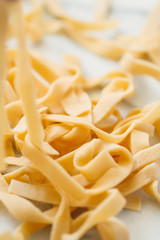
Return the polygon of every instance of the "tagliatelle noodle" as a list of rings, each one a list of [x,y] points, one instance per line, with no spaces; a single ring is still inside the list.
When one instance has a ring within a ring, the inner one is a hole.
[[[3,160],[9,165],[13,165],[27,167],[33,168],[33,165],[32,164],[27,158],[23,157],[8,157]]]
[[[48,225],[47,223],[44,224],[36,223],[25,222],[23,223],[18,227],[17,228],[14,232],[13,237],[14,235],[15,239],[21,239],[21,238],[25,240],[29,238],[32,234],[42,229]],[[45,214],[53,217],[53,220],[58,209],[57,207],[52,208],[54,209],[50,209],[46,211],[45,210]]]
[[[17,219],[24,221],[34,222],[43,223],[49,223],[52,221],[51,218],[50,218],[46,216],[41,211],[28,201],[15,195],[7,193],[1,192],[0,193],[0,199],[9,212]],[[23,210],[25,209],[25,211]],[[24,207],[25,205],[25,208]]]
[[[24,183],[20,181],[14,180],[12,178],[12,180],[9,187],[9,192],[33,200],[45,202],[47,203],[58,204],[60,203],[60,197],[58,193],[53,188],[53,187],[47,184],[43,185],[35,185],[27,183]],[[22,190],[20,189],[24,189],[24,193]],[[37,197],[38,195],[38,199]]]
[[[127,123],[116,129],[110,134],[96,127],[92,124],[84,120],[82,119],[84,118],[72,117],[63,115],[49,114],[48,115],[46,114],[43,115],[43,119],[54,122],[61,122],[69,124],[73,124],[73,123],[79,126],[83,126],[92,130],[96,133],[96,134],[101,140],[115,143],[119,143],[126,138],[129,133],[137,126],[143,121],[148,123],[152,123],[152,124],[157,121],[158,118],[159,120],[159,114],[160,116],[158,109],[160,108],[160,104],[158,102],[147,107],[143,110],[141,115],[134,121]]]
[[[23,24],[23,18],[22,14],[21,5],[19,1],[16,1],[11,11],[12,15],[12,20],[15,27],[14,28],[15,34],[17,38],[19,46],[18,56],[19,72],[17,78],[17,88],[22,100],[24,110],[26,114],[26,117],[30,134],[31,140],[34,144],[38,146],[42,146],[43,136],[43,131],[39,115],[36,108],[35,95],[35,93],[32,79],[32,75],[29,61],[26,50],[25,43]],[[37,132],[35,133],[37,134],[33,134],[33,131]],[[29,112],[32,113],[32,114],[27,113]]]
[[[151,76],[155,78],[159,81],[160,81],[160,76],[159,78],[160,72],[160,71],[159,67],[155,64],[148,62],[149,61],[134,58],[133,56],[128,54],[128,55],[124,56],[126,57],[121,62],[122,69],[123,68],[132,73],[133,74],[146,74]]]
[[[120,221],[117,218],[111,217],[103,223],[101,223],[97,225],[97,229],[102,239],[103,240],[105,240],[107,238],[109,240],[115,239],[116,240],[125,240],[129,239],[128,231],[127,230],[125,225]]]
[[[145,186],[143,188],[144,191],[151,196],[156,198],[158,201],[159,203],[160,201],[160,195],[158,189],[158,180],[155,180]]]
[[[4,180],[5,179],[7,183],[10,183],[12,179],[15,179],[20,177],[30,170],[24,167],[21,168],[19,168],[15,170],[10,173],[6,173],[4,176]]]
[[[3,159],[5,155],[4,140],[4,128],[5,124],[4,109],[4,102],[3,91],[4,87],[5,71],[5,59],[4,44],[6,35],[7,17],[7,13],[6,8],[3,2],[1,2],[0,5],[0,57],[1,55],[0,60],[0,114],[1,118],[0,131],[0,169],[2,170],[5,166]]]
[[[117,145],[111,144],[107,144],[107,143],[103,146],[102,142],[98,140],[93,140],[88,144],[86,144],[75,153],[74,160],[73,159],[75,168],[81,172],[87,179],[88,180],[96,180],[95,182],[89,191],[91,194],[95,192],[96,193],[101,192],[115,186],[120,182],[121,182],[123,177],[125,178],[130,172],[132,168],[132,158],[124,148]],[[119,156],[118,157],[118,164],[117,164],[115,159],[114,158],[115,155]],[[95,144],[94,148],[93,144]],[[101,151],[100,153],[98,152]],[[102,167],[103,164],[103,169]],[[94,175],[93,173],[94,170]]]
[[[132,193],[141,188],[149,183],[150,183],[155,179],[159,179],[160,175],[160,162],[159,161],[149,164],[143,168],[143,169],[136,173],[131,175],[131,177],[130,177],[123,182],[118,188],[124,195],[127,195]]]
[[[13,216],[18,219],[24,221],[28,221],[42,223],[49,223],[51,222],[51,218],[44,215],[46,214],[43,213],[36,207],[30,202],[22,198],[12,194],[8,193],[8,185],[3,178],[4,177],[1,177],[0,182],[1,182],[0,193],[0,199],[4,205]],[[24,205],[26,207],[23,209]],[[24,213],[25,210],[25,215]]]
[[[139,211],[141,210],[141,198],[137,196],[133,195],[128,195],[127,197],[126,195],[127,204],[126,202],[125,208],[127,209]]]
[[[150,146],[149,141],[149,134],[145,132],[134,129],[131,133],[130,140],[130,145],[131,145],[130,147],[132,154],[135,154],[143,149],[148,148]]]
[[[158,143],[159,144],[154,144],[156,145],[149,147],[151,148],[147,148],[143,150],[143,149],[137,153],[133,156],[134,160],[133,167],[133,171],[135,171],[143,167],[147,164],[149,164],[158,160],[159,160],[159,154],[160,148],[160,144]]]

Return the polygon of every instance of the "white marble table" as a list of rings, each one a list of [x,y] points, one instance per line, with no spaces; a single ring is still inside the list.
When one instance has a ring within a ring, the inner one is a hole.
[[[57,35],[53,36],[46,36],[41,44],[33,48],[38,49],[49,58],[57,61],[61,61],[61,57],[63,53],[73,54],[81,59],[84,72],[87,76],[99,76],[113,69],[120,69],[116,62],[99,57],[85,49],[66,37]],[[125,222],[129,230],[131,240],[160,240],[160,207],[157,202],[146,196],[142,200],[142,208],[141,212],[136,212],[125,210],[118,217]],[[111,17],[120,19],[120,23],[117,32],[127,33],[132,35],[137,34],[141,31],[147,16],[156,1],[154,0],[113,0],[112,7],[112,13]],[[146,103],[160,99],[160,85],[156,80],[146,77],[141,77],[137,76],[135,80],[136,86],[136,95],[127,101],[134,106],[142,106]],[[61,0],[64,7],[69,14],[79,19],[87,20],[92,19],[94,10],[94,0]],[[7,229],[12,231],[20,223],[14,220],[6,211],[4,207],[0,204],[0,233]],[[48,228],[34,235],[30,240],[47,240],[49,235],[49,228]],[[83,239],[87,240],[91,239],[94,240],[98,240],[99,238],[95,231],[90,231]],[[132,107],[127,103],[122,103],[123,111],[127,111]]]

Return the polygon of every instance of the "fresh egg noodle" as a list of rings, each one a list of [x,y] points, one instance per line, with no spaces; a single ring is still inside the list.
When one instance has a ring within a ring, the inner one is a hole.
[[[104,17],[109,10],[110,1],[101,0],[94,22],[81,22],[67,16],[56,0],[36,1],[33,10],[24,17],[20,1],[0,1],[0,113],[1,117],[0,134],[0,201],[14,218],[22,222],[12,233],[6,232],[0,235],[1,240],[22,240],[29,239],[33,234],[51,224],[50,240],[77,240],[84,236],[91,228],[96,227],[101,239],[128,240],[129,236],[127,228],[116,216],[124,208],[137,211],[141,210],[141,198],[134,193],[140,188],[160,202],[160,196],[158,192],[158,180],[160,176],[160,142],[151,146],[150,141],[156,132],[160,137],[160,101],[152,103],[144,107],[131,110],[125,118],[121,115],[118,105],[121,101],[134,94],[134,74],[148,74],[160,81],[158,64],[159,59],[155,51],[158,47],[159,35],[157,31],[159,5],[154,11],[140,36],[135,39],[123,37],[113,41],[96,39],[87,36],[87,31],[98,30],[105,30],[115,26],[116,22],[107,20]],[[104,56],[116,59],[122,58],[120,62],[122,70],[108,73],[104,76],[95,78],[87,78],[83,75],[78,58],[65,54],[62,65],[49,61],[37,53],[27,49],[25,41],[25,31],[29,34],[35,42],[39,41],[46,32],[54,33],[59,31],[63,32],[88,48]],[[14,49],[4,47],[6,39],[11,36],[16,38],[18,47]],[[45,22],[42,16],[45,8],[55,18]],[[38,207],[38,203],[48,204],[48,209],[43,211]],[[89,94],[92,90],[98,87],[102,88],[95,96]],[[146,33],[150,33],[146,39]],[[148,58],[142,58],[148,54]]]

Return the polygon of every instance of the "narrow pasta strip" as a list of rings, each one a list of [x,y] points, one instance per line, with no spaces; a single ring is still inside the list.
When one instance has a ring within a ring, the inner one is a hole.
[[[48,223],[42,223],[44,224],[37,223],[26,222],[22,223],[19,227],[17,227],[13,234],[16,239],[21,239],[26,240],[34,233],[42,229],[48,225]],[[49,216],[52,216],[54,218],[55,215],[58,209],[57,208],[56,206],[55,208],[54,208],[50,210],[45,211],[45,214]]]
[[[4,159],[7,164],[10,165],[14,165],[24,167],[28,167],[33,168],[33,166],[31,162],[29,161],[30,160],[24,157],[8,157]]]
[[[39,223],[49,223],[53,220],[51,218],[47,216],[37,208],[30,202],[18,196],[4,192],[0,192],[0,200],[11,214],[17,219],[24,221],[34,222]]]
[[[110,115],[113,110],[113,109],[117,103],[118,102],[124,97],[124,94],[122,93],[116,94],[118,93],[110,93],[105,96],[103,96],[95,107],[93,111],[93,120],[95,124],[102,120],[104,117],[108,117]],[[108,103],[109,106],[108,107],[106,103]]]
[[[79,77],[78,73],[72,76],[69,76],[61,77],[56,81],[52,83],[49,90],[45,96],[43,98],[39,99],[39,104],[45,104],[45,106],[47,106],[50,112],[55,113],[62,113],[64,112],[62,107],[60,101],[62,98],[71,87],[74,83],[75,82],[76,82]]]
[[[90,37],[83,33],[77,31],[73,28],[71,26],[67,26],[65,30],[66,30],[67,34],[77,42],[79,43],[86,48],[103,57],[112,58],[110,59],[118,60],[125,52],[126,51],[130,49],[126,49],[121,43],[114,41],[100,39],[102,40],[100,40],[93,37]]]
[[[54,122],[61,122],[69,124],[75,124],[81,126],[83,126],[94,131],[96,134],[101,140],[115,143],[119,143],[123,140],[124,140],[127,135],[132,131],[139,122],[134,122],[126,128],[123,131],[123,133],[121,132],[117,134],[115,133],[117,132],[113,132],[113,134],[110,134],[96,127],[92,124],[84,120],[82,119],[84,118],[72,117],[63,115],[49,114],[44,114],[42,117],[43,119]]]
[[[4,191],[4,192],[8,191],[8,185],[2,174],[0,174],[0,191]]]
[[[143,189],[145,192],[151,196],[155,197],[160,204],[160,194],[158,190],[158,180],[155,180],[150,183],[144,186]]]
[[[91,211],[86,214],[82,215],[77,219],[73,221],[72,226],[72,227],[74,230],[75,231],[71,234],[64,234],[62,237],[63,240],[68,240],[68,239],[72,240],[74,239],[78,239],[84,235],[84,233],[99,222],[103,222],[104,221],[108,218],[118,213],[123,206],[124,206],[125,202],[124,198],[121,195],[116,189],[114,189],[109,191],[108,196],[104,201],[97,206],[97,208]],[[76,230],[76,229],[78,226],[80,222],[81,224],[80,228]],[[115,205],[115,200],[118,203],[116,204]],[[113,209],[113,203],[115,207]]]
[[[66,69],[62,66],[59,66],[58,64],[51,62],[47,59],[46,58],[44,62],[44,55],[43,57],[39,54],[37,52],[29,51],[28,53],[30,57],[31,63],[34,70],[40,74],[45,80],[46,81],[50,84],[54,81],[59,77],[67,74],[67,73]]]
[[[81,90],[83,89],[77,88],[76,90],[76,87],[73,91],[72,88],[70,91],[66,93],[66,94],[62,100],[61,102],[64,109],[67,114],[73,116],[78,116],[87,112],[91,111],[91,104],[89,96],[83,91]]]
[[[120,184],[118,188],[125,196],[130,194],[141,188],[147,184],[153,181],[154,180],[158,179],[160,176],[160,172],[159,170],[160,166],[160,162],[159,161],[149,164],[146,166],[141,170],[137,173],[136,173],[127,179],[121,184]]]
[[[12,17],[15,28],[15,33],[18,41],[19,47],[18,57],[19,61],[18,63],[19,65],[19,75],[17,79],[17,84],[19,93],[21,97],[23,103],[23,107],[26,114],[27,124],[28,122],[28,127],[31,139],[33,143],[34,144],[38,146],[42,146],[42,142],[44,137],[42,126],[40,121],[40,117],[37,111],[35,103],[35,92],[32,79],[32,75],[31,73],[29,60],[26,52],[25,41],[23,30],[23,19],[22,14],[21,3],[18,1],[14,4],[12,12]],[[29,112],[33,112],[30,115]],[[37,132],[34,135],[33,132]]]
[[[47,142],[49,142],[49,143],[62,136],[69,132],[70,126],[68,126],[61,124],[51,124],[53,125],[49,125],[45,130],[45,137]]]
[[[15,231],[13,235],[14,235],[15,239],[20,239],[27,240],[31,235],[47,226],[47,224],[39,224],[33,223],[25,222],[19,226]]]
[[[101,141],[97,140],[98,141],[94,140],[90,143],[86,144],[75,153],[74,160],[74,164],[77,169],[89,180],[96,180],[92,187],[89,191],[90,193],[103,192],[103,191],[115,186],[124,179],[121,177],[125,178],[130,174],[132,167],[132,159],[129,153],[122,148],[117,145],[109,144],[105,144],[103,148],[103,144]],[[113,157],[117,155],[118,157],[118,165],[116,162]],[[99,153],[98,152],[101,148],[103,149],[104,147],[104,150]],[[94,143],[95,145],[95,153],[93,150]],[[102,164],[103,168],[101,166]]]
[[[32,200],[48,203],[55,204],[59,204],[60,202],[60,197],[56,190],[51,186],[46,184],[44,185],[41,184],[37,185],[33,184],[25,183],[12,179],[12,180],[9,187],[9,192],[29,199]]]
[[[160,144],[158,143],[151,147],[140,151],[135,154],[134,157],[133,167],[133,171],[135,171],[145,166],[146,165],[156,161],[160,159],[160,152],[159,154],[160,148]]]
[[[16,93],[9,82],[5,80],[4,83],[4,99],[5,97],[4,101],[6,105],[7,104],[14,101],[18,100],[18,97]]]
[[[87,196],[84,190],[77,182],[72,179],[69,175],[58,163],[54,161],[48,156],[39,150],[35,148],[34,147],[29,141],[26,137],[26,143],[24,144],[23,151],[24,156],[28,157],[34,164],[35,168],[39,170],[39,171],[43,173],[43,175],[47,177],[53,186],[59,186],[74,197],[74,198],[79,199],[79,200],[84,198]],[[44,163],[45,161],[45,165],[44,167]],[[54,171],[54,176],[53,174]]]
[[[102,239],[102,240],[106,240],[106,239],[110,240],[114,239],[115,240],[127,240],[129,239],[129,235],[125,225],[118,219],[114,217],[112,217],[101,223],[97,225],[97,229]]]
[[[126,70],[133,74],[145,74],[149,75],[153,77],[159,81],[160,81],[160,71],[159,67],[152,63],[150,63],[144,60],[134,58],[133,56],[128,54],[123,60],[121,63],[121,66]]]
[[[57,212],[55,216],[51,231],[50,240],[55,240],[53,239],[60,240],[61,240],[63,235],[68,233],[70,229],[70,214],[69,205],[69,201],[66,196],[64,192],[61,196],[62,199]]]
[[[13,171],[10,173],[5,174],[4,177],[4,179],[8,182],[6,183],[11,183],[9,182],[13,179],[15,179],[25,174],[28,170],[27,168],[23,167],[21,168],[19,168],[14,171]]]
[[[125,208],[131,210],[140,211],[141,209],[141,198],[137,196],[133,195],[128,195],[130,196],[126,196],[127,204],[126,202]]]
[[[5,139],[5,145],[6,157],[9,156],[13,156],[14,158],[15,154],[13,148],[13,143],[11,138],[7,137]]]
[[[145,133],[146,132],[139,131],[135,129],[131,132],[130,141],[130,147],[132,154],[135,154],[141,150],[142,150],[149,147],[150,146],[149,141],[149,134]]]

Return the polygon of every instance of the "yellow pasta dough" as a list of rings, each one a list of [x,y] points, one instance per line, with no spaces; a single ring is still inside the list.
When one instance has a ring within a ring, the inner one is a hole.
[[[142,108],[131,110],[124,119],[117,105],[124,99],[134,94],[134,74],[148,74],[160,81],[158,64],[159,58],[155,52],[158,47],[159,35],[157,31],[157,20],[159,5],[154,11],[140,36],[134,39],[124,37],[112,41],[100,40],[87,36],[87,31],[108,29],[115,26],[116,22],[105,20],[105,14],[109,9],[110,1],[98,1],[98,9],[94,22],[80,22],[66,15],[56,0],[35,1],[34,9],[24,18],[20,0],[15,1],[0,1],[0,114],[1,118],[0,131],[0,189],[0,200],[10,214],[22,222],[13,233],[6,232],[0,235],[0,240],[27,240],[31,235],[51,224],[50,240],[79,240],[91,228],[96,227],[102,240],[129,240],[129,234],[127,228],[116,216],[123,208],[139,211],[141,207],[141,198],[134,193],[138,190],[142,189],[160,202],[160,196],[158,192],[158,180],[160,176],[160,143],[150,145],[150,138],[154,136],[155,130],[160,136],[160,101],[152,103]],[[86,78],[83,74],[78,59],[72,56],[64,55],[63,65],[57,64],[45,59],[37,53],[27,49],[25,41],[25,31],[31,35],[33,41],[39,41],[46,32],[55,32],[62,31],[86,47],[104,56],[116,59],[122,58],[120,62],[123,70],[110,72],[99,78]],[[6,37],[16,37],[18,45],[17,49],[4,48]],[[45,8],[55,18],[47,22],[42,17]],[[99,86],[103,89],[94,97],[88,93]],[[50,208],[42,212],[39,206],[39,202]],[[150,60],[141,58],[148,54]],[[149,31],[148,39],[144,38]],[[41,23],[41,29],[37,27]]]

